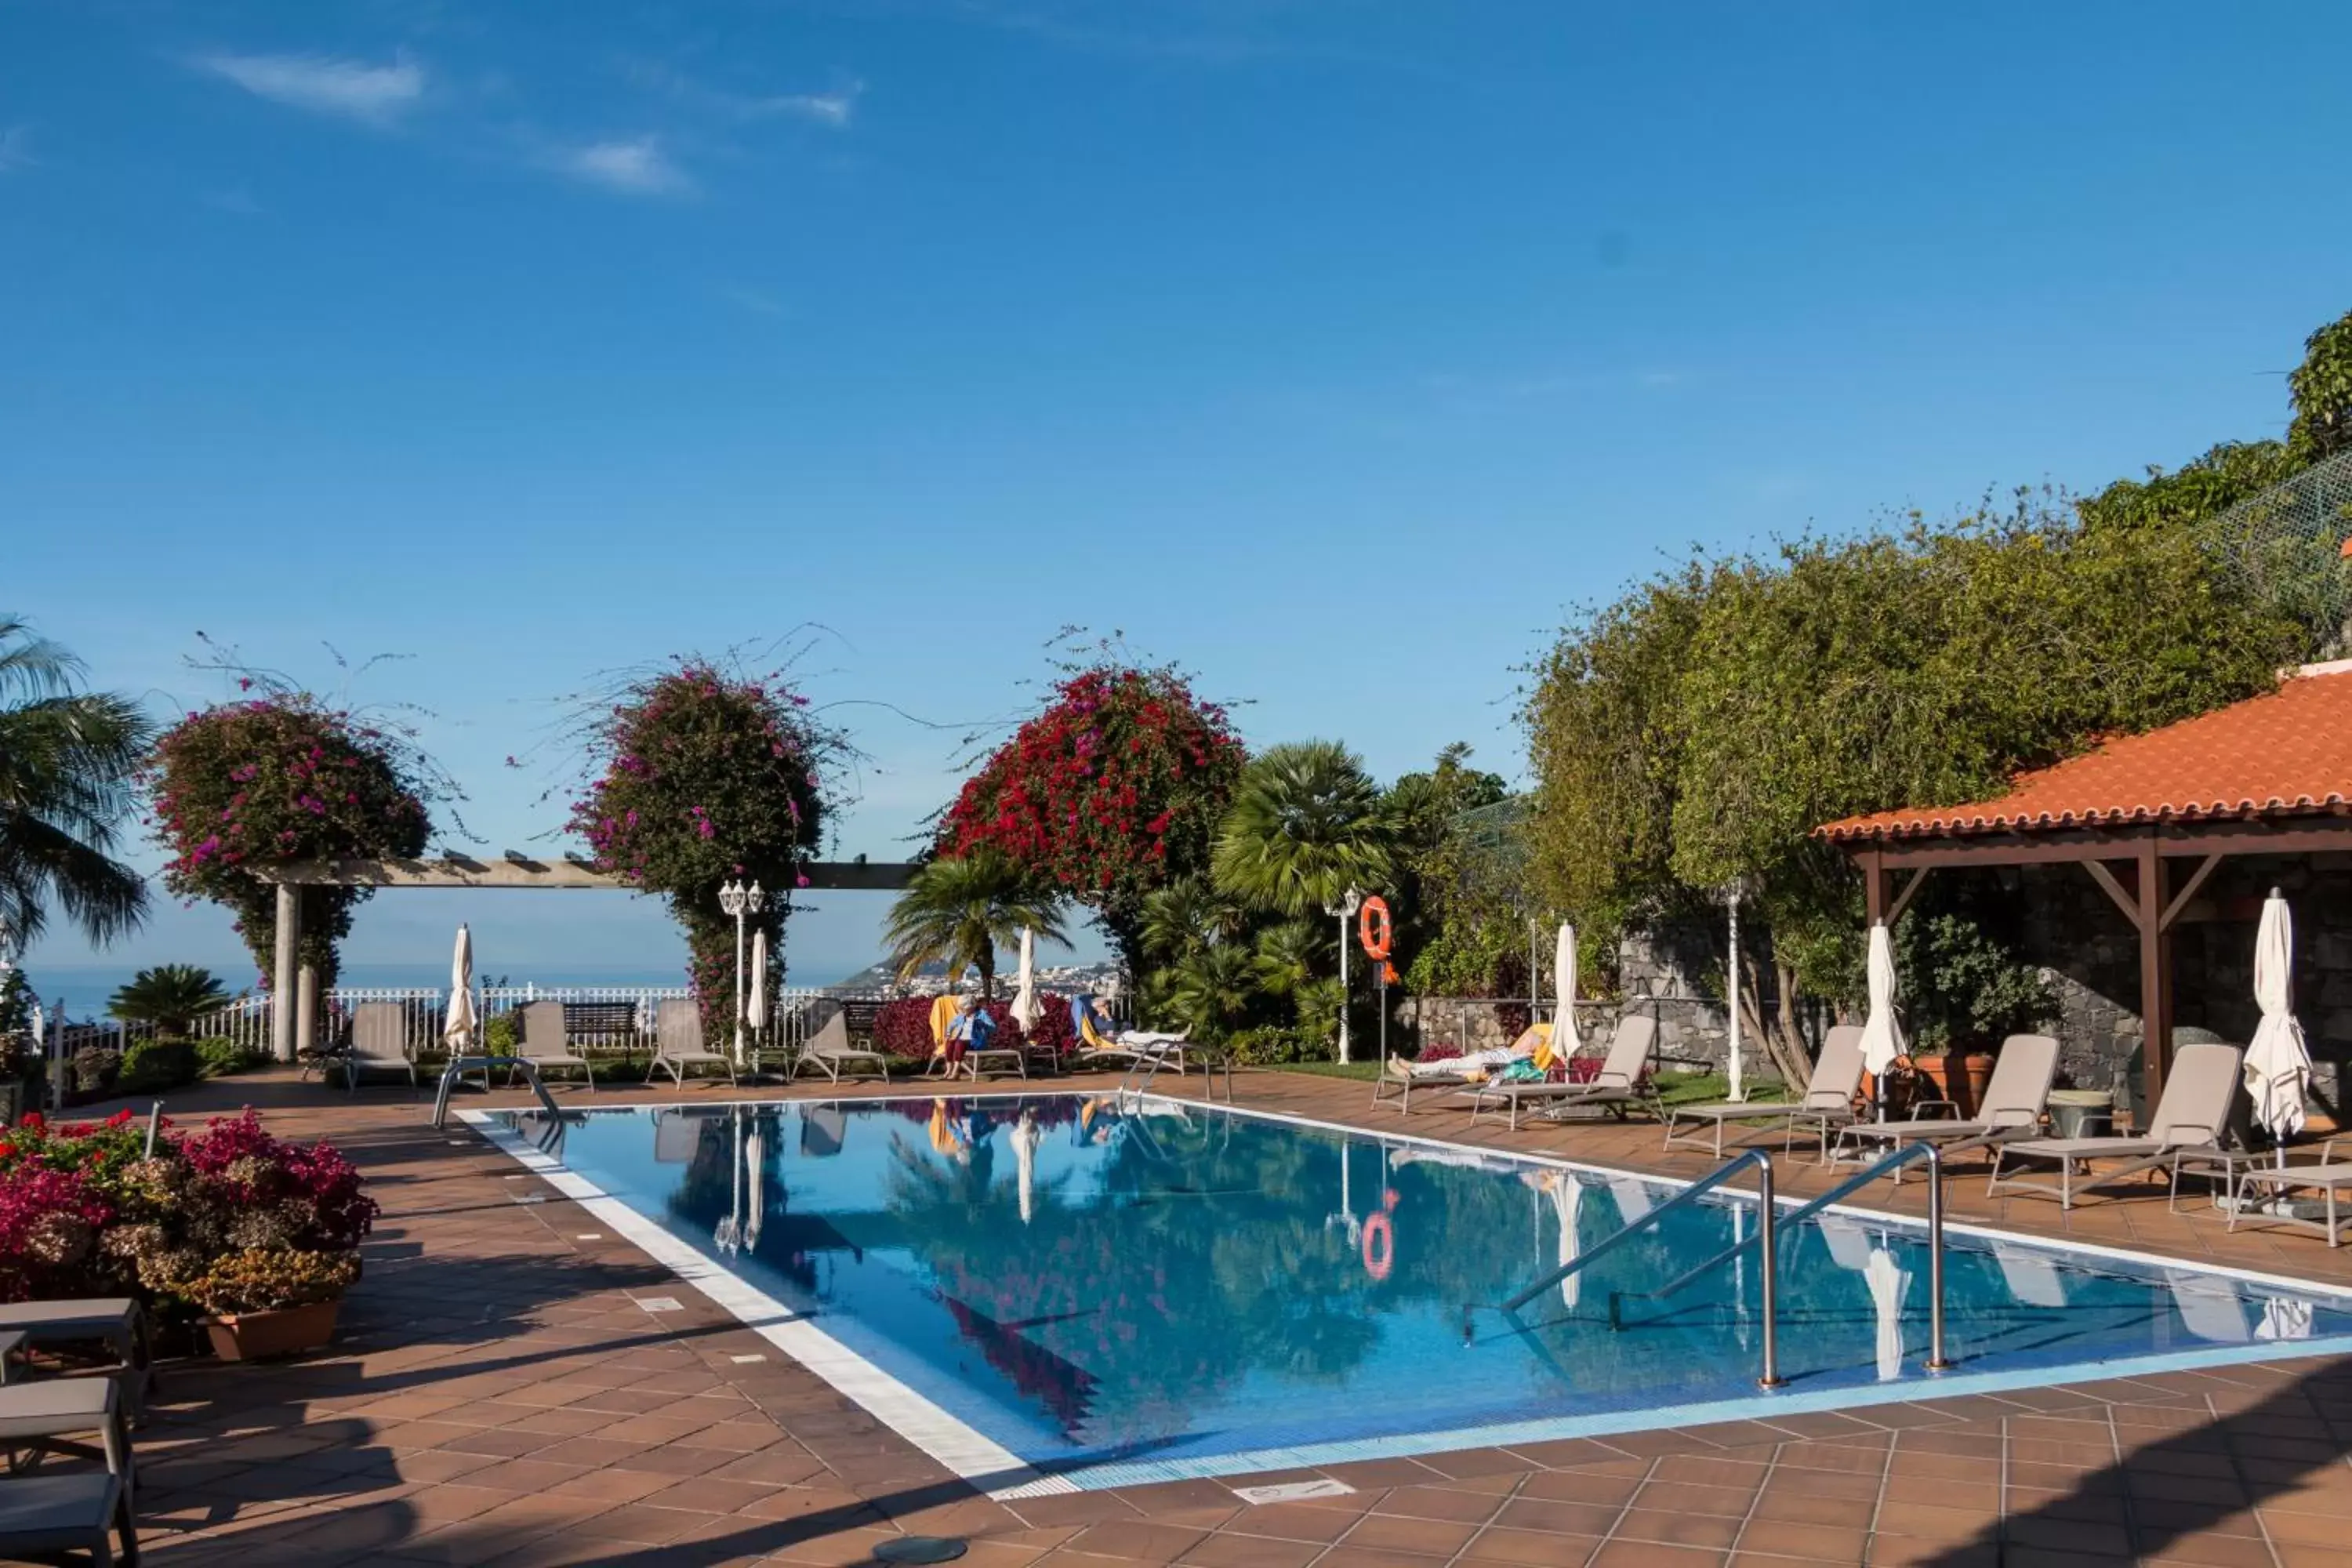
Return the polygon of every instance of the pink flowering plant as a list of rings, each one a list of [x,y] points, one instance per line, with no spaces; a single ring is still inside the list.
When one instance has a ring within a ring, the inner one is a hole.
[[[153,836],[168,854],[164,885],[177,896],[216,902],[229,909],[259,969],[269,972],[274,941],[275,889],[255,869],[276,861],[414,857],[424,852],[429,837],[428,769],[400,735],[296,690],[274,690],[188,714],[162,736],[144,771]],[[332,982],[338,943],[350,929],[352,911],[370,889],[310,887],[302,889],[302,959]]]
[[[819,845],[825,816],[824,776],[840,740],[811,719],[806,700],[775,676],[757,679],[724,671],[712,660],[684,660],[626,686],[588,731],[593,769],[583,794],[572,804],[570,828],[586,842],[596,867],[638,889],[665,895],[688,940],[690,979],[711,1026],[732,1003],[735,925],[719,906],[719,888],[731,880],[761,883],[769,898],[751,924],[768,932],[773,982],[782,980],[782,936],[793,889],[806,883],[802,868]]]
[[[189,1134],[165,1125],[151,1156],[145,1150],[146,1125],[125,1111],[101,1122],[50,1124],[36,1114],[0,1134],[0,1300],[16,1300],[132,1294],[169,1315],[257,1310],[270,1303],[269,1279],[300,1281],[308,1292],[357,1277],[359,1247],[379,1212],[355,1167],[330,1144],[295,1144],[273,1136],[249,1110],[240,1117],[217,1119]]]

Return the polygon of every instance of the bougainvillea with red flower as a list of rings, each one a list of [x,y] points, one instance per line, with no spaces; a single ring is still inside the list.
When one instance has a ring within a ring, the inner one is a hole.
[[[572,809],[570,826],[587,844],[596,867],[636,888],[666,896],[689,942],[689,977],[712,1027],[732,1010],[735,924],[719,908],[719,889],[729,881],[759,882],[768,895],[764,909],[748,923],[769,933],[772,981],[782,981],[782,927],[803,866],[820,843],[824,814],[824,773],[840,743],[809,717],[806,700],[778,681],[732,675],[696,659],[630,684],[590,731],[588,741],[598,769]]]
[[[1247,758],[1223,707],[1198,700],[1179,672],[1107,664],[1077,671],[1057,684],[1046,706],[991,755],[943,816],[939,837],[940,852],[960,856],[988,843],[1092,909],[1132,969],[1140,967],[1143,900],[1174,878],[1207,868],[1212,839]]]
[[[163,871],[166,887],[177,896],[216,902],[229,909],[258,969],[268,974],[275,936],[275,886],[256,875],[256,868],[276,861],[414,857],[424,853],[430,833],[425,771],[399,736],[300,692],[278,690],[188,714],[162,736],[143,773],[154,837],[170,856]],[[301,962],[317,967],[322,986],[334,980],[337,948],[368,889],[310,887],[301,889]]]

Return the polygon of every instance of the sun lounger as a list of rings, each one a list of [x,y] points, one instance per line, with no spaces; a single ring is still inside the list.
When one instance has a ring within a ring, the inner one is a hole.
[[[578,1070],[593,1092],[595,1087],[593,1068],[587,1057],[572,1049],[568,1042],[563,1005],[559,1001],[529,1002],[521,1010],[519,1021],[520,1037],[515,1054],[520,1060],[531,1066],[542,1078],[553,1070]],[[516,1075],[510,1070],[510,1084]]]
[[[2242,1218],[2311,1230],[2326,1237],[2330,1247],[2341,1247],[2346,1225],[2352,1225],[2352,1219],[2339,1219],[2339,1194],[2352,1189],[2352,1163],[2335,1158],[2338,1139],[2330,1139],[2322,1146],[2319,1162],[2246,1168],[2234,1177],[2228,1229],[2233,1230]],[[2319,1193],[2324,1200],[2324,1218],[2295,1214],[2286,1194],[2300,1190]],[[2264,1206],[2259,1192],[2268,1192],[2275,1201]]]
[[[55,1561],[83,1553],[95,1568],[110,1568],[117,1561],[115,1544],[119,1536],[122,1563],[137,1563],[136,1541],[125,1479],[100,1469],[89,1471],[14,1477],[0,1484],[0,1556],[11,1561]]]
[[[1181,1035],[1129,1030],[1082,1047],[1076,1055],[1080,1063],[1100,1068],[1130,1068],[1150,1062],[1161,1068],[1171,1068],[1181,1077],[1186,1070],[1185,1052],[1191,1043]]]
[[[833,1002],[826,1020],[804,1041],[787,1072],[787,1079],[796,1076],[804,1066],[825,1074],[833,1081],[838,1083],[845,1073],[870,1073],[888,1079],[888,1058],[876,1051],[850,1047],[846,1011],[836,1002]]]
[[[1666,1113],[1664,1148],[1682,1142],[1702,1147],[1711,1140],[1713,1154],[1721,1157],[1726,1126],[1734,1123],[1756,1124],[1756,1130],[1767,1131],[1777,1122],[1784,1131],[1784,1152],[1792,1146],[1795,1134],[1802,1127],[1817,1131],[1826,1159],[1833,1131],[1852,1121],[1853,1101],[1864,1071],[1861,1026],[1843,1024],[1830,1028],[1802,1098],[1794,1102],[1728,1102],[1670,1107]],[[1676,1131],[1684,1121],[1696,1124],[1690,1131]]]
[[[2070,1208],[2075,1190],[2104,1185],[2170,1165],[2179,1153],[2217,1148],[2238,1088],[2242,1050],[2231,1046],[2201,1044],[2182,1047],[2176,1056],[2145,1132],[2127,1136],[2021,1140],[1997,1143],[1988,1196],[2007,1189],[2053,1193]],[[2058,1178],[2056,1184],[2002,1174],[2009,1162],[2028,1159],[2055,1162]],[[2118,1157],[2126,1163],[2112,1171],[2092,1173],[2089,1161]]]
[[[404,1073],[415,1086],[420,1079],[408,1047],[404,1006],[395,1002],[360,1003],[353,1012],[351,1044],[335,1058],[345,1073],[348,1089],[355,1092],[362,1073],[371,1071]]]
[[[1393,1099],[1400,1114],[1410,1114],[1410,1097],[1416,1089],[1423,1090],[1458,1089],[1485,1082],[1485,1068],[1475,1067],[1472,1058],[1431,1064],[1441,1070],[1415,1072],[1416,1064],[1401,1058],[1390,1057],[1373,1085],[1372,1109],[1378,1110],[1383,1103]],[[1510,1056],[1532,1058],[1551,1036],[1552,1025],[1534,1022],[1509,1047]]]
[[[1646,1076],[1655,1042],[1655,1022],[1646,1014],[1621,1017],[1601,1067],[1592,1078],[1582,1081],[1516,1080],[1489,1082],[1465,1089],[1459,1098],[1470,1100],[1473,1123],[1486,1110],[1507,1110],[1511,1130],[1516,1130],[1522,1110],[1537,1107],[1556,1120],[1570,1110],[1591,1107],[1607,1108],[1622,1119],[1626,1106],[1645,1101],[1641,1087]]]
[[[2014,1035],[2005,1040],[1976,1116],[1966,1120],[1917,1118],[1890,1122],[1851,1121],[1840,1130],[1837,1144],[1842,1154],[1848,1140],[1874,1141],[1891,1149],[1896,1143],[1925,1142],[1937,1145],[1941,1153],[1951,1154],[2033,1136],[2039,1129],[2056,1068],[2058,1045],[2055,1039],[2043,1035]],[[1893,1175],[1899,1184],[1904,1171],[1898,1164]]]
[[[732,1086],[736,1083],[735,1065],[730,1057],[704,1047],[699,1004],[692,998],[666,998],[659,1001],[656,1013],[656,1047],[647,1072],[648,1079],[664,1068],[671,1071],[677,1086],[682,1088],[688,1067],[706,1066],[722,1068]]]
[[[49,1450],[103,1459],[109,1472],[121,1479],[127,1493],[132,1489],[131,1452],[123,1391],[114,1376],[71,1376],[45,1379],[0,1388],[0,1450],[8,1453],[11,1470],[21,1470]],[[82,1440],[93,1435],[100,1440],[96,1447]]]

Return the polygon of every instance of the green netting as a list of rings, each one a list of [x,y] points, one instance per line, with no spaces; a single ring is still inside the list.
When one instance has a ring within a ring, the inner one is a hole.
[[[2352,561],[2345,553],[2347,538],[2352,538],[2352,451],[2347,449],[2198,525],[2201,538],[2228,574],[2308,631],[2315,658],[2335,658],[2352,647]]]

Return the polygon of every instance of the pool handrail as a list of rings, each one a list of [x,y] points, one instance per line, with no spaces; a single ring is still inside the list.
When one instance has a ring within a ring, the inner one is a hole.
[[[1769,1237],[1774,1226],[1773,1173],[1769,1157],[1763,1151],[1751,1149],[1741,1152],[1712,1173],[1687,1186],[1664,1202],[1627,1222],[1598,1245],[1556,1268],[1501,1305],[1499,1310],[1516,1320],[1518,1310],[1541,1294],[1570,1278],[1675,1209],[1720,1186],[1747,1165],[1757,1167],[1759,1235]],[[1775,1312],[1775,1278],[1768,1267],[1762,1280],[1762,1337],[1759,1386],[1769,1388],[1779,1386]]]
[[[1927,1370],[1941,1373],[1954,1364],[1944,1354],[1944,1211],[1940,1149],[1933,1142],[1924,1140],[1900,1145],[1850,1177],[1778,1218],[1778,1227],[1792,1227],[1881,1177],[1915,1160],[1926,1160],[1929,1169],[1927,1226],[1930,1256],[1931,1343]],[[1622,1328],[1621,1304],[1624,1300],[1661,1300],[1753,1247],[1761,1247],[1767,1334],[1770,1333],[1770,1309],[1778,1270],[1777,1250],[1769,1240],[1775,1226],[1760,1224],[1757,1235],[1736,1242],[1654,1291],[1612,1291],[1609,1310],[1612,1328]]]
[[[500,1054],[454,1054],[440,1077],[431,1124],[436,1131],[445,1127],[452,1088],[465,1072],[482,1070],[487,1079],[488,1069],[502,1066],[521,1074],[548,1114],[561,1123],[563,1115],[541,1079],[534,1065],[521,1058]]]

